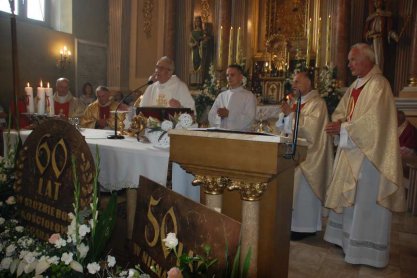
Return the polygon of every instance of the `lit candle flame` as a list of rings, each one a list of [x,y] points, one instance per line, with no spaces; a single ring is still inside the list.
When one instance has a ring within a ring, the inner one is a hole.
[[[30,87],[30,83],[28,81],[27,83],[27,87]]]
[[[51,83],[47,82],[47,88],[50,88],[50,84]]]
[[[40,87],[43,87],[43,83],[41,79],[40,83]]]

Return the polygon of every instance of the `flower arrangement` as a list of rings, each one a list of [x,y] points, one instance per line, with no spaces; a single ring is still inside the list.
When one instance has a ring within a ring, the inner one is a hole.
[[[218,84],[219,80],[216,79],[215,72],[213,64],[211,64],[209,70],[209,77],[205,81],[202,89],[200,93],[195,98],[195,104],[197,115],[197,122],[200,123],[203,121],[203,115],[208,107],[212,106],[217,96],[220,92],[220,84]]]
[[[147,127],[148,127],[145,135],[149,140],[153,144],[158,147],[169,147],[169,142],[170,144],[169,138],[167,132],[171,129],[184,129],[192,127],[193,123],[193,119],[191,115],[187,113],[183,113],[177,114],[177,113],[173,116],[169,115],[169,120],[159,121],[158,119],[150,117],[148,118]]]
[[[329,116],[333,113],[343,95],[343,92],[337,89],[337,82],[336,80],[337,72],[335,67],[323,67],[320,72],[319,76],[318,85],[318,90],[321,96],[326,102],[328,110]]]

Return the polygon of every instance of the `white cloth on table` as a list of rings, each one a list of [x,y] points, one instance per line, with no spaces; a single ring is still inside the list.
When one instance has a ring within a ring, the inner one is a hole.
[[[295,232],[312,233],[317,231],[321,231],[322,227],[321,214],[322,209],[322,205],[320,200],[313,192],[310,186],[302,173],[301,169],[298,166],[295,170],[294,179],[294,204],[292,214],[291,231]]]
[[[364,264],[376,267],[385,267],[389,261],[389,247],[391,223],[392,213],[387,209],[377,204],[376,201],[378,192],[379,184],[387,181],[365,156],[361,163],[358,165],[360,171],[355,200],[353,207],[344,208],[343,213],[339,214],[331,211],[329,217],[324,238],[327,241],[342,247],[345,254],[345,261],[354,264]],[[340,141],[339,148],[356,148],[355,143],[349,138],[343,124],[340,133]],[[337,155],[341,154],[338,151]]]
[[[180,102],[182,107],[192,109],[195,113],[195,103],[186,84],[179,79],[176,75],[173,75],[168,81],[162,84],[158,81],[151,85],[147,87],[144,94],[139,106],[142,107],[154,106],[169,107],[169,100],[173,98]]]
[[[183,169],[182,169],[180,165],[176,163],[172,163],[172,190],[189,198],[198,203],[200,203],[200,186],[193,186],[191,182],[195,179],[193,175],[188,173]]]
[[[219,94],[209,112],[208,118],[209,120],[210,126],[228,129],[239,130],[245,131],[250,130],[255,119],[256,109],[256,99],[252,92],[251,92],[241,87],[236,88],[225,91]],[[217,114],[218,108],[225,108],[229,110],[229,116],[221,119]]]

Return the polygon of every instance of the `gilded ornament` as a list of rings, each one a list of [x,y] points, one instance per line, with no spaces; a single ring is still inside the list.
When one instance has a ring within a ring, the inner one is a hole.
[[[144,22],[144,26],[143,28],[144,32],[148,38],[151,37],[152,17],[152,11],[154,6],[153,1],[154,0],[145,0],[143,4],[142,12],[143,14]]]

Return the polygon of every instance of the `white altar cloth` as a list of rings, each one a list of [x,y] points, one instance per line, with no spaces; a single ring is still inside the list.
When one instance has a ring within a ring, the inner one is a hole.
[[[137,188],[139,183],[139,176],[142,175],[162,185],[166,185],[169,154],[169,150],[156,148],[150,144],[139,143],[136,138],[126,137],[122,140],[115,140],[107,139],[107,135],[113,134],[115,131],[92,129],[83,129],[81,133],[85,138],[94,158],[96,153],[96,146],[98,146],[100,157],[100,170],[99,181],[102,187],[101,190],[106,191],[113,191],[125,188]],[[31,130],[20,130],[22,142],[24,142],[31,132]],[[16,142],[17,136],[17,131],[11,131],[10,138],[12,142]],[[4,142],[4,149],[6,154],[7,148],[7,133],[3,132]]]

